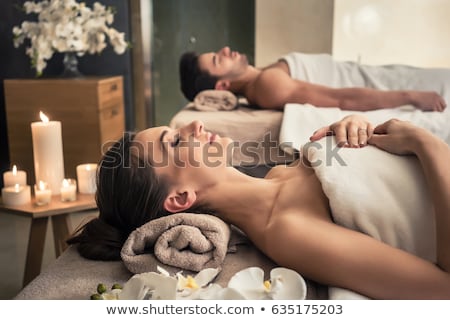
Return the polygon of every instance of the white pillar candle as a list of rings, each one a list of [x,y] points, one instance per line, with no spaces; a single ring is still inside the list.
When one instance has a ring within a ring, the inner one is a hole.
[[[61,186],[60,191],[61,197],[61,201],[65,202],[68,201],[75,201],[76,199],[76,181],[73,179],[64,179]]]
[[[11,206],[17,206],[26,204],[31,201],[31,190],[30,186],[26,185],[22,185],[16,184],[17,185],[2,188],[2,200],[4,205]]]
[[[96,191],[96,176],[97,164],[91,163],[86,164],[81,164],[76,167],[77,174],[78,188],[80,193],[87,194],[94,194]]]
[[[38,181],[40,182],[34,186],[35,198],[36,203],[38,206],[45,205],[49,203],[50,203],[52,194],[51,190],[49,188],[48,184],[42,181]]]
[[[11,171],[6,171],[3,175],[3,182],[5,187],[17,185],[16,184],[22,185],[26,185],[26,181],[27,177],[26,172],[22,170],[17,170],[17,169],[16,165],[13,165],[13,167]]]
[[[64,178],[64,169],[63,150],[61,130],[61,122],[57,121],[48,121],[48,118],[41,112],[41,122],[34,122],[31,124],[33,145],[33,150],[35,174],[36,181],[46,181],[48,184],[53,194],[60,194],[60,190],[61,182]]]

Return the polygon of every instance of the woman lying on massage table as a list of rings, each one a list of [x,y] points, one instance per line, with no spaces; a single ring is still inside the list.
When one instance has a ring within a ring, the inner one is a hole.
[[[391,120],[374,128],[362,117],[350,116],[330,126],[319,129],[310,139],[314,141],[320,139],[332,130],[341,146],[363,146],[371,144],[392,153],[404,155],[415,154],[422,166],[434,207],[436,224],[436,264],[386,244],[362,233],[334,224],[329,202],[314,171],[304,158],[288,166],[276,166],[262,179],[245,175],[227,164],[228,154],[219,150],[227,150],[231,140],[206,131],[202,123],[197,121],[177,130],[166,127],[155,127],[134,134],[127,134],[106,153],[99,168],[97,199],[100,216],[86,224],[85,228],[68,243],[79,243],[78,249],[83,256],[93,259],[120,259],[120,251],[124,242],[132,231],[152,219],[178,212],[213,212],[225,221],[239,227],[259,249],[278,264],[295,270],[305,277],[327,285],[349,289],[369,297],[379,299],[429,299],[450,298],[450,174],[449,170],[450,150],[446,144],[428,132],[405,122]]]

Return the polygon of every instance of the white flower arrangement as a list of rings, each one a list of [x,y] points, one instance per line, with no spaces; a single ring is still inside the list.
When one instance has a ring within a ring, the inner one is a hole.
[[[107,46],[106,41],[107,37],[117,54],[123,54],[129,45],[125,40],[125,34],[109,26],[113,23],[114,17],[113,8],[104,6],[98,2],[94,2],[92,10],[83,3],[79,3],[75,0],[45,0],[38,2],[26,1],[23,6],[26,14],[37,14],[38,22],[28,21],[23,21],[20,27],[13,26],[14,45],[17,49],[28,38],[31,44],[26,48],[26,53],[31,59],[31,64],[36,70],[37,76],[41,75],[47,64],[47,60],[51,59],[55,52],[67,53],[73,52],[82,57],[85,53],[93,54],[102,52]]]
[[[219,269],[210,268],[204,269],[194,276],[183,276],[182,271],[172,276],[165,269],[158,267],[158,272],[148,272],[134,275],[122,286],[114,285],[111,291],[106,290],[106,286],[100,283],[97,289],[97,293],[91,295],[91,299],[98,300],[210,300],[300,300],[306,299],[307,289],[305,280],[296,272],[290,269],[280,267],[272,269],[270,273],[270,280],[264,281],[264,271],[258,267],[250,267],[236,273],[229,281],[226,288],[212,282],[219,273]]]

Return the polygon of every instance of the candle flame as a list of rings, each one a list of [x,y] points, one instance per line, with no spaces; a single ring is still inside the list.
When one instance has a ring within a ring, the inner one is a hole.
[[[49,119],[41,110],[40,113],[39,113],[41,121],[45,122],[43,123],[48,123],[49,121]]]
[[[62,183],[63,188],[64,187],[68,187],[69,185],[69,181],[66,179],[64,179]]]
[[[15,177],[17,174],[17,166],[15,165],[13,165],[12,172],[12,173]]]
[[[86,170],[89,171],[91,170],[91,167],[88,163],[86,166]]]
[[[39,181],[39,190],[45,190],[45,182],[41,181]]]

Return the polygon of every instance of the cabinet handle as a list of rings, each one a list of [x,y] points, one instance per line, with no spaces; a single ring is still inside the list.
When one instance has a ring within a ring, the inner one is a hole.
[[[108,120],[106,119],[111,119],[120,114],[120,110],[121,106],[116,106],[109,108],[103,111],[103,119]]]
[[[112,84],[110,87],[110,91],[116,91],[118,89],[118,85],[116,84]]]

